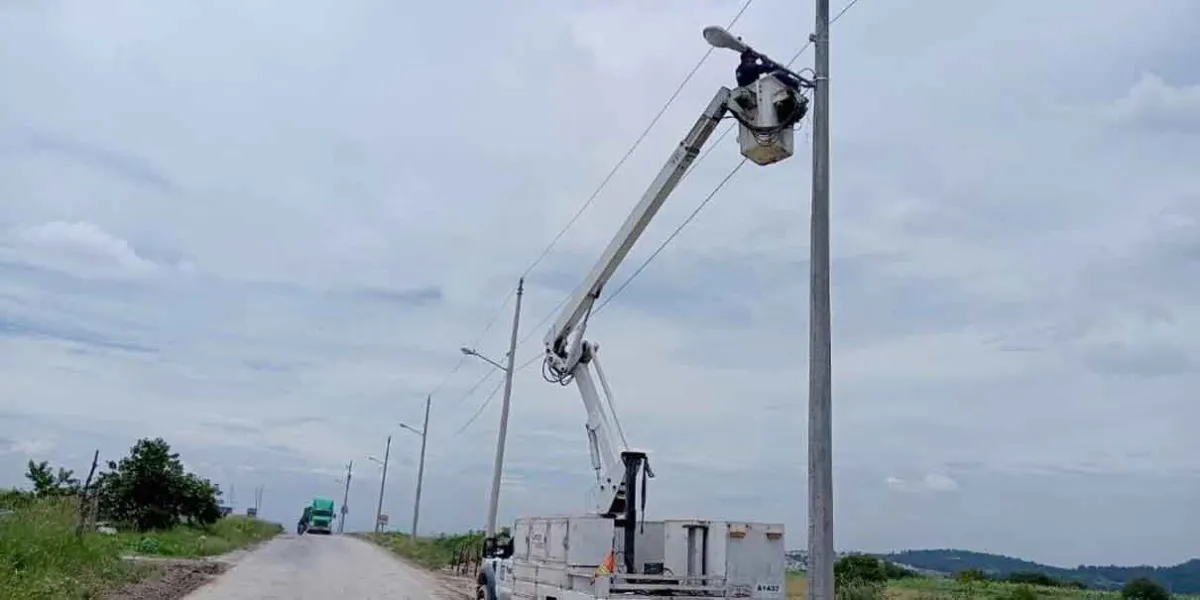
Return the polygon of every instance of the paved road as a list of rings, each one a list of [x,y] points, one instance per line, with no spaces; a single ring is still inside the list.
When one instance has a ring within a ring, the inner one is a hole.
[[[368,542],[345,536],[281,535],[238,561],[236,565],[218,579],[187,596],[185,600],[284,600],[327,600],[342,599],[367,600],[427,600],[444,599],[445,594],[438,594],[439,585],[432,575],[402,562],[387,552]]]

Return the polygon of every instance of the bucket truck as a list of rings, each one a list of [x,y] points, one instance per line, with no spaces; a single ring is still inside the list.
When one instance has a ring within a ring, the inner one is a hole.
[[[812,83],[772,62],[778,70],[736,89],[720,88],[641,198],[546,335],[543,375],[550,382],[577,387],[587,413],[586,432],[596,480],[592,490],[593,509],[588,516],[519,518],[515,522],[510,539],[487,539],[476,595],[481,600],[584,600],[613,597],[635,600],[652,596],[776,599],[784,598],[785,554],[782,524],[680,519],[639,522],[639,511],[644,512],[646,479],[654,477],[646,453],[629,448],[613,407],[611,390],[600,364],[598,346],[584,338],[591,312],[602,291],[668,196],[673,192],[721,120],[730,115],[738,121],[741,153],[755,164],[770,165],[793,155],[793,126],[806,114],[808,103],[801,90]],[[738,40],[733,41],[739,51],[749,50]]]

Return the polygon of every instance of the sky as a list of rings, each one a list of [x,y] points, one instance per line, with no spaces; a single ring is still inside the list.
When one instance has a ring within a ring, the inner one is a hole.
[[[549,316],[578,283],[719,85],[732,86],[736,54],[714,51],[595,200],[540,261],[534,262],[630,147],[708,48],[699,31],[731,20],[743,4],[733,0],[628,0],[203,2],[0,0],[0,485],[20,485],[29,458],[86,471],[93,450],[115,461],[140,437],[163,437],[241,512],[262,487],[262,515],[290,525],[313,494],[340,498],[346,463],[353,461],[347,529],[372,526],[386,436],[393,436],[384,506],[395,528],[410,529],[421,438],[397,423],[420,429],[425,399],[432,396],[419,532],[483,527],[499,417],[498,370],[457,352],[465,344],[498,361],[506,354],[516,281],[526,271],[517,361],[534,360],[515,375],[499,517],[583,513],[591,474],[579,395],[541,380],[537,360]],[[1057,564],[1174,564],[1200,555],[1200,440],[1193,434],[1200,410],[1189,390],[1200,388],[1200,276],[1200,7],[1193,2],[864,0],[832,25],[831,57],[835,538],[839,550],[964,547]],[[687,228],[590,323],[630,445],[649,452],[655,473],[648,506],[651,516],[782,521],[790,548],[805,547],[810,126],[796,131],[796,156],[782,163],[740,169]],[[614,278],[624,282],[741,159],[731,135],[693,168]],[[754,0],[731,29],[765,53],[784,61],[803,46],[813,26],[812,2]]]

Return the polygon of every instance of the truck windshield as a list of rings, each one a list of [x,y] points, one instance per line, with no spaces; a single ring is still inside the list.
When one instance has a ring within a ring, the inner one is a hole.
[[[332,511],[325,509],[314,509],[312,512],[313,515],[319,517],[328,517],[332,516]]]

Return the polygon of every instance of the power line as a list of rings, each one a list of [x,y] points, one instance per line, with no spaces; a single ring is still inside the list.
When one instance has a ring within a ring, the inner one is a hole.
[[[616,290],[611,294],[594,310],[593,315],[597,315],[607,306],[609,302],[620,294],[666,247],[700,212],[709,202],[740,169],[748,161],[744,157],[718,184],[694,210]]]
[[[571,218],[522,274],[521,278],[527,277],[540,263],[586,210],[596,199],[616,173],[632,155],[676,99],[686,85],[711,55],[715,48],[709,47],[669,97],[640,135]],[[472,345],[477,346],[495,323],[512,296],[510,294],[496,310]],[[432,396],[441,390],[466,362],[465,354],[428,395]],[[726,27],[731,28],[744,14],[754,0],[746,0]],[[534,328],[518,343],[523,345],[533,333],[540,329],[557,310],[556,307]]]
[[[842,16],[856,4],[860,0],[850,0],[830,21],[830,25],[837,22]],[[799,56],[813,44],[812,38],[807,43],[798,50],[789,61],[786,66],[790,67],[792,63],[799,58]]]
[[[455,411],[465,403],[467,399],[471,396],[489,379],[497,372],[490,368],[486,373],[475,382],[458,400],[449,411],[451,412]]]
[[[496,395],[503,385],[503,381],[500,381],[493,389],[476,411],[453,435],[458,435],[464,432],[482,413]]]
[[[525,272],[523,276],[528,275],[544,258],[584,211],[590,206],[615,173],[633,153],[684,87],[715,49],[710,47],[677,88],[639,137],[592,194]],[[616,297],[690,224],[715,196],[745,164],[747,159],[743,158],[725,176],[689,215],[647,258],[625,281],[595,309],[594,314],[598,314]],[[518,346],[524,345],[561,307],[568,300],[565,298],[553,309],[519,341]],[[737,125],[731,124],[717,138],[714,142],[683,176],[688,176]],[[476,412],[456,433],[461,433],[475,421],[499,390],[499,384],[485,400]],[[830,21],[831,25],[836,22],[860,0],[850,0]],[[789,68],[812,44],[811,39],[796,52],[786,64]],[[539,351],[514,370],[521,371],[532,365],[543,356]],[[754,0],[747,0],[726,28],[731,28]],[[464,397],[460,403],[466,399],[488,376],[484,376]],[[484,334],[496,320],[495,315],[485,328]],[[497,317],[508,299],[497,312]]]
[[[565,225],[554,237],[522,275],[525,278],[548,255],[551,250],[586,210],[592,204],[616,173],[630,157],[665,113],[687,84],[716,48],[709,47],[700,59],[684,78],[640,135],[604,178],[599,185]],[[741,17],[754,0],[746,0],[738,12],[725,28],[730,29]]]
[[[625,289],[674,239],[708,204],[712,199],[722,188],[741,168],[748,161],[744,157],[717,185],[680,225],[676,228],[626,280],[596,308],[593,314],[597,314]],[[735,126],[731,123],[703,155],[696,161],[685,175],[690,174]],[[831,25],[839,19],[860,0],[850,0],[830,21]],[[790,67],[812,44],[811,39],[796,52],[788,62],[786,66]]]
[[[503,381],[500,381],[497,385],[489,394],[484,401],[476,411],[453,435],[458,435],[464,432],[483,412],[501,388]],[[514,367],[514,374],[522,371],[532,365],[543,357],[543,352],[537,352],[530,356],[530,358],[518,366]],[[463,397],[464,402],[471,392]],[[476,384],[476,388],[482,382],[482,380]],[[495,372],[493,370],[489,375]]]
[[[494,312],[487,323],[471,344],[471,347],[477,347],[482,340],[494,325],[497,321],[504,308],[513,297],[510,293]],[[449,381],[463,366],[469,357],[464,354],[458,360],[454,366],[426,396],[433,396],[439,393]],[[479,384],[472,388],[472,393]]]

